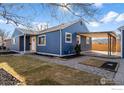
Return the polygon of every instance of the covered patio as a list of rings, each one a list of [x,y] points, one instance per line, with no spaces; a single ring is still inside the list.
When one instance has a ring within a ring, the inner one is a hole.
[[[98,38],[107,38],[108,42],[107,44],[108,46],[108,50],[103,52],[108,52],[107,53],[107,56],[111,56],[116,53],[116,37],[117,37],[115,33],[112,31],[105,31],[103,32],[80,32],[77,34],[81,36],[82,37]],[[101,51],[97,53],[99,53],[104,51]],[[105,55],[106,53],[103,54]],[[91,43],[91,45],[92,45],[92,44]],[[90,51],[91,53],[91,50]]]

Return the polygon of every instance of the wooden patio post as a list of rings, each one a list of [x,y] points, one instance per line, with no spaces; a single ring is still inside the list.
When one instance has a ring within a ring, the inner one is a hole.
[[[110,55],[111,57],[112,47],[111,36],[110,34]]]
[[[109,55],[109,39],[110,41],[109,37],[109,33],[108,36],[108,57]]]

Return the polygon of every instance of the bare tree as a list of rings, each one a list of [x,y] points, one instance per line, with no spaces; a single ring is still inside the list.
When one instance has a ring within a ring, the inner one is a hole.
[[[2,29],[0,29],[0,37],[2,46],[2,50],[4,46],[4,40],[7,39],[7,38],[9,34],[9,33],[5,31]]]
[[[16,26],[20,26],[19,25],[31,27],[30,20],[31,22],[34,18],[31,15],[29,20],[29,16],[23,16],[19,14],[18,15],[18,11],[25,11],[26,8],[26,11],[33,11],[35,15],[36,18],[37,14],[36,16],[37,10],[39,13],[38,15],[42,15],[44,11],[46,15],[50,14],[51,17],[54,18],[59,21],[59,23],[65,18],[69,19],[68,18],[72,19],[74,17],[80,18],[84,21],[87,22],[92,19],[95,19],[94,15],[95,16],[97,14],[98,10],[94,5],[93,3],[89,4],[91,3],[79,3],[81,4],[77,3],[78,4],[74,3],[75,4],[69,3],[50,3],[46,4],[37,4],[39,7],[39,9],[35,9],[38,7],[34,7],[30,4],[0,4],[0,17],[4,18],[5,19],[7,24],[9,23],[11,24],[15,24]],[[41,10],[42,7],[42,12]],[[28,9],[27,7],[28,5]],[[46,11],[47,9],[47,13]]]

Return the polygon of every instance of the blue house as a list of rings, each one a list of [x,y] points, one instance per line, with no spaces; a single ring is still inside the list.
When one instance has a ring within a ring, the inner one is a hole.
[[[89,50],[91,47],[91,41],[88,37],[87,39],[88,44],[86,44],[86,37],[81,37],[76,33],[81,32],[89,32],[88,28],[86,26],[82,21],[83,20],[78,20],[68,23],[63,24],[50,28],[47,29],[38,33],[36,37],[37,37],[36,42],[37,40],[36,45],[36,52],[40,54],[52,55],[57,56],[66,56],[75,54],[75,52],[74,48],[78,42],[79,43],[83,45],[81,45],[82,50]]]
[[[13,32],[12,39],[13,43],[11,49],[12,50],[24,53],[31,52],[35,52],[39,54],[49,55],[58,56],[63,56],[74,55],[75,53],[75,49],[76,44],[81,44],[81,50],[90,50],[91,48],[91,38],[86,37],[82,37],[76,33],[83,32],[89,32],[89,31],[85,24],[82,20],[77,20],[67,23],[61,24],[57,26],[49,28],[45,30],[43,30],[39,32],[35,33],[32,31],[30,31],[22,29],[15,29],[14,34]]]

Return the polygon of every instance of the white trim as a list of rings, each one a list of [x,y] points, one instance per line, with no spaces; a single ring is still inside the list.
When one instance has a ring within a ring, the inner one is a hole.
[[[39,35],[38,38],[38,46],[46,46],[46,34],[42,34],[44,35]],[[41,36],[45,36],[45,44],[39,44],[39,37],[43,37]]]
[[[48,55],[61,57],[74,55],[76,54],[70,54],[62,55],[50,53],[40,52],[36,52],[37,54],[41,54]]]
[[[76,55],[74,54],[67,54],[65,55],[60,56],[62,57],[67,56]]]
[[[11,50],[10,51],[16,52],[20,54],[25,54],[23,51]]]
[[[62,55],[62,32],[60,28],[60,55]]]
[[[16,37],[14,37],[10,40],[12,40],[12,45],[15,45],[16,43]]]
[[[19,52],[20,54],[20,51],[14,50],[9,50],[15,52]]]
[[[66,32],[65,33],[65,43],[72,43],[72,33]],[[66,40],[67,36],[66,38],[67,34],[70,34],[71,35],[70,40],[71,41],[68,41]]]
[[[38,54],[50,55],[55,56],[61,56],[58,54],[49,53],[41,52],[35,52]]]

